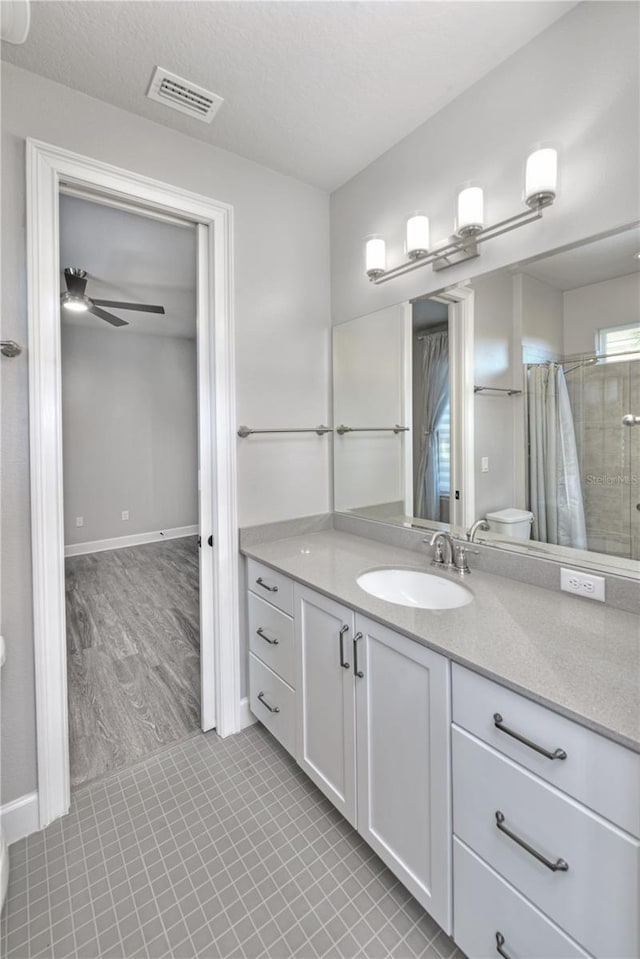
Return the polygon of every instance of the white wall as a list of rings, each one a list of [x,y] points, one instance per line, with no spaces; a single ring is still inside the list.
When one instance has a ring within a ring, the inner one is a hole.
[[[404,313],[402,307],[394,307],[369,316],[361,317],[333,329],[334,425],[344,424],[354,428],[392,426],[404,420]],[[335,508],[339,511],[401,501],[404,495],[403,468],[405,442],[411,442],[407,434],[356,432],[334,437]]]
[[[15,67],[2,63],[2,305],[3,337],[27,344],[25,242],[25,137],[34,137],[234,205],[235,226],[235,300],[237,400],[238,422],[254,426],[312,425],[328,419],[330,406],[329,227],[329,198],[319,190]],[[36,789],[34,685],[29,502],[27,352],[17,359],[2,362],[2,403],[3,431],[2,630],[7,643],[7,661],[2,672],[2,803]],[[330,440],[312,436],[303,440],[238,440],[240,524],[246,524],[326,511],[330,505]]]
[[[485,517],[487,512],[518,505],[515,483],[515,427],[522,415],[522,397],[487,391],[475,395],[475,489],[476,517]],[[512,275],[507,270],[494,275],[474,281],[474,373],[475,385],[496,387],[502,389],[518,388],[520,384],[514,382],[514,355],[518,355],[520,346],[514,326],[514,284]],[[489,469],[485,474],[481,470],[481,457],[488,457]]]
[[[561,291],[538,279],[521,273],[520,280],[522,338],[523,354],[528,362],[542,362],[548,360],[557,360],[562,357],[564,351],[563,320],[563,296]]]
[[[198,524],[197,472],[198,466],[197,423],[197,356],[195,339],[155,335],[125,334],[104,324],[105,329],[62,325],[62,388],[65,545],[188,526]],[[75,523],[76,516],[82,516],[85,524],[79,529]],[[130,512],[128,522],[121,519],[122,510]]]
[[[332,309],[335,324],[416,296],[633,221],[640,215],[639,161],[639,8],[637,3],[591,2],[580,4],[332,195],[331,207]],[[457,190],[471,177],[484,185],[487,221],[491,223],[522,210],[523,169],[526,156],[541,141],[555,142],[559,151],[559,186],[557,202],[540,221],[487,243],[479,260],[436,274],[428,267],[375,287],[364,275],[363,242],[367,234],[378,233],[387,239],[388,266],[404,261],[404,222],[410,210],[423,209],[429,214],[434,245],[452,232]]]
[[[594,352],[597,329],[604,327],[637,323],[640,309],[640,274],[635,273],[564,292],[564,353],[568,355]]]

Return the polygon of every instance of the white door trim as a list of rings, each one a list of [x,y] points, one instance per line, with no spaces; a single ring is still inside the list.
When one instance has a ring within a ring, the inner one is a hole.
[[[40,829],[68,811],[70,800],[64,588],[60,319],[58,197],[62,185],[95,191],[204,225],[207,233],[206,259],[199,258],[199,272],[207,287],[199,292],[199,303],[205,303],[213,342],[211,380],[212,413],[211,448],[215,478],[211,508],[212,530],[215,543],[213,569],[215,596],[222,599],[214,604],[212,649],[204,651],[209,674],[216,662],[215,674],[208,677],[215,688],[215,726],[223,736],[240,730],[239,596],[238,592],[234,356],[232,206],[39,141],[27,139],[27,234],[32,552],[38,782]]]
[[[451,447],[451,471],[450,526],[454,528],[469,528],[475,520],[475,443],[474,342],[474,289],[464,286],[450,288],[429,298],[449,305],[449,348],[451,433],[453,440]],[[455,490],[461,490],[461,499],[456,501]]]

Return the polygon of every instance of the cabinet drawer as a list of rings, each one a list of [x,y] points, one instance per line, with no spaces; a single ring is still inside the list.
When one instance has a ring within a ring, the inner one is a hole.
[[[454,836],[454,897],[455,907],[454,940],[462,951],[472,959],[496,959],[500,954],[497,950],[498,945],[513,959],[589,959],[587,954]]]
[[[271,568],[252,559],[248,559],[247,568],[247,582],[249,590],[290,615],[293,615],[293,581],[283,574]]]
[[[632,834],[640,838],[640,755],[512,691],[454,663],[452,675],[453,703],[453,721],[473,734]],[[502,718],[501,725],[552,753],[559,748],[566,753],[566,759],[551,759],[496,726],[494,714]]]
[[[294,660],[293,619],[249,591],[248,601],[249,642],[251,651],[291,686],[295,687],[295,664]]]
[[[637,957],[640,950],[640,843],[460,729],[453,726],[453,759],[454,833],[583,947],[599,957]],[[520,844],[526,843],[551,863],[564,860],[569,869],[553,871]],[[506,834],[507,828],[520,842]]]
[[[295,693],[290,687],[252,653],[249,658],[250,709],[253,713],[284,747],[290,754],[295,755]]]

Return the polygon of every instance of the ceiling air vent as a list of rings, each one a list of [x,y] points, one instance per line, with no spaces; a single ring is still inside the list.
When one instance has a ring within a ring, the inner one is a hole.
[[[160,102],[174,109],[205,122],[210,123],[224,101],[222,98],[160,67],[156,67],[147,94],[150,99]]]

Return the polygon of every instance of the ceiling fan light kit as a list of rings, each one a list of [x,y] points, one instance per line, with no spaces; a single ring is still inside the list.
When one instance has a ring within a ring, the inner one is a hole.
[[[62,293],[60,298],[62,307],[73,312],[88,312],[116,327],[129,325],[127,321],[100,308],[104,306],[120,309],[160,314],[166,313],[162,305],[138,304],[128,302],[102,299],[92,299],[85,294],[87,282],[87,272],[83,269],[66,267],[64,273],[67,291]]]

